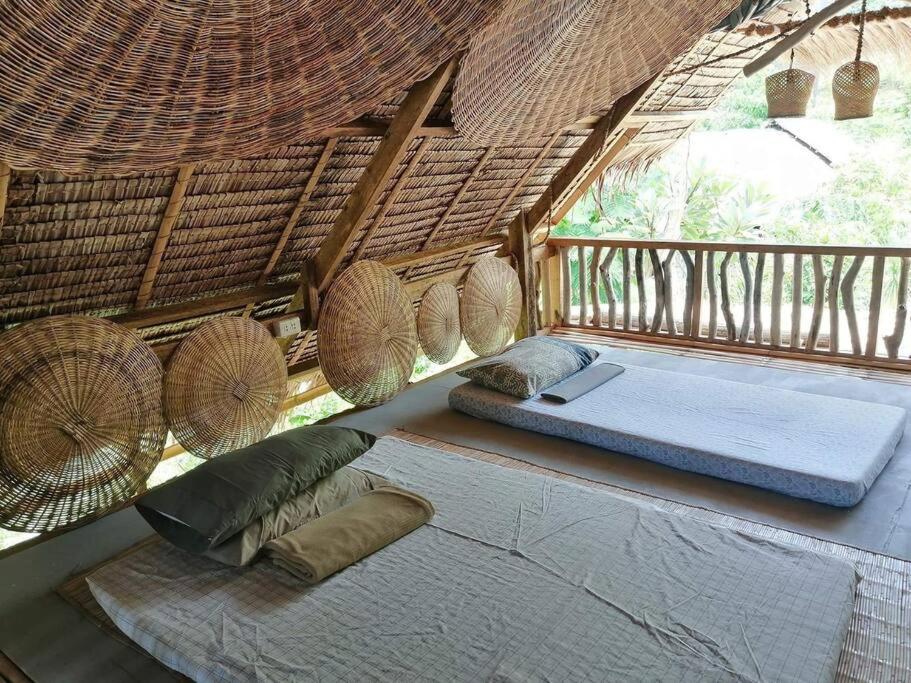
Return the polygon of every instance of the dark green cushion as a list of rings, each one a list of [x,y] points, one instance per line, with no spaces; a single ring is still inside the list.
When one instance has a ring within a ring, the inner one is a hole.
[[[208,461],[189,472],[145,494],[135,504],[138,511],[159,534],[178,547],[193,553],[202,553],[220,543],[287,500],[299,494],[316,481],[347,465],[372,447],[376,439],[373,435],[353,429],[329,426],[310,426],[293,429]]]
[[[499,355],[484,359],[457,373],[489,389],[521,398],[529,398],[588,366],[598,357],[598,352],[583,346],[548,337],[533,337],[520,340]]]

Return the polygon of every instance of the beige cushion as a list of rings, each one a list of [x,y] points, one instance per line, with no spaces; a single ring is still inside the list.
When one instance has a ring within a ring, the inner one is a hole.
[[[298,528],[303,524],[339,508],[358,498],[364,493],[390,483],[381,477],[350,467],[345,467],[312,484],[302,493],[286,501],[219,545],[206,551],[205,555],[222,563],[234,566],[243,566],[252,562],[263,545]]]

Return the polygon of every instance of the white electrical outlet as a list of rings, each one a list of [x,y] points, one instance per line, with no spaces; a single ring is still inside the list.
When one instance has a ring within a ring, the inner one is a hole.
[[[275,322],[274,325],[275,332],[277,337],[286,337],[295,336],[301,332],[301,324],[298,316],[288,316],[290,317],[283,318]]]

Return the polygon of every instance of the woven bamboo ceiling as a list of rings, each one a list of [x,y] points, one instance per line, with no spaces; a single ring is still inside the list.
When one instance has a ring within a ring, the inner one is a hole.
[[[212,316],[245,315],[267,322],[299,307],[308,291],[323,290],[331,275],[358,258],[384,261],[401,276],[416,300],[434,281],[451,281],[481,256],[502,251],[507,227],[525,210],[534,227],[559,218],[603,168],[646,163],[685,136],[704,111],[711,108],[743,67],[744,57],[685,71],[680,70],[735,51],[754,40],[740,34],[715,32],[666,67],[665,72],[614,106],[553,135],[498,148],[478,148],[456,135],[451,122],[451,96],[457,64],[455,59],[353,122],[261,154],[232,160],[189,163],[177,167],[124,175],[67,175],[51,170],[18,170],[0,164],[0,327],[50,315],[75,312],[109,316],[136,329],[164,356],[182,336]],[[315,333],[305,331],[286,346],[289,365],[297,367],[315,362]]]

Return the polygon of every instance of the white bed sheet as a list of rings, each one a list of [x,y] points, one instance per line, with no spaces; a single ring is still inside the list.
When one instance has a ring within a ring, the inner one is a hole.
[[[386,437],[355,463],[430,498],[438,512],[431,523],[311,589],[265,562],[236,570],[158,543],[95,571],[88,579],[93,594],[118,627],[160,661],[198,681],[478,681],[685,681],[832,681],[852,612],[857,575],[848,563],[689,520],[625,498],[554,479],[471,460]]]

